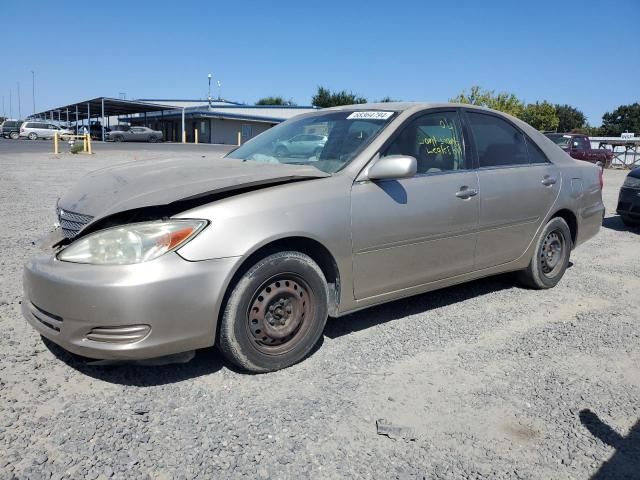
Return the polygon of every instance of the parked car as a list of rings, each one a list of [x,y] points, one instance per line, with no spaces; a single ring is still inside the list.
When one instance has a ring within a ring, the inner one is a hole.
[[[136,142],[149,142],[154,143],[163,139],[163,132],[161,131],[153,130],[147,127],[136,126],[132,126],[125,130],[116,130],[115,126],[109,133],[108,139],[117,142],[129,141]]]
[[[327,137],[322,135],[308,134],[299,134],[288,140],[275,142],[274,152],[277,157],[294,156],[300,155],[305,156],[319,156],[327,140]]]
[[[591,148],[591,143],[589,137],[583,134],[565,133],[549,133],[545,135],[549,138],[572,157],[579,160],[587,161],[593,163],[601,162],[605,168],[609,167],[614,155],[612,151],[602,148],[595,149]]]
[[[23,122],[20,120],[5,120],[0,126],[0,133],[4,138],[19,139],[20,127]]]
[[[640,166],[631,171],[627,176],[620,191],[616,212],[621,216],[622,221],[628,226],[640,226]]]
[[[339,317],[373,305],[504,272],[517,271],[523,283],[537,289],[551,288],[560,281],[568,264],[571,250],[598,233],[603,219],[602,172],[596,166],[570,158],[534,128],[508,115],[478,107],[447,104],[380,103],[326,109],[302,115],[275,126],[223,157],[134,162],[90,174],[58,200],[57,211],[61,227],[50,234],[48,250],[31,258],[25,266],[23,313],[29,323],[41,334],[66,349],[88,357],[110,359],[148,358],[217,345],[230,361],[249,371],[262,372],[284,368],[305,358],[320,339],[328,316]],[[292,138],[314,126],[326,125],[327,140],[319,157],[280,158],[274,155],[273,144],[282,138]]]
[[[21,124],[19,136],[22,138],[27,138],[31,140],[44,139],[48,139],[53,138],[55,133],[62,134],[71,134],[71,131],[64,129],[61,130],[57,125],[51,123],[39,121],[26,121]]]

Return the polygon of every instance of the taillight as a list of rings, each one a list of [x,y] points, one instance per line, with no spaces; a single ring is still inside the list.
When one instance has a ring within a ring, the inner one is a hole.
[[[24,133],[25,129],[24,128],[20,128],[20,132],[23,133]]]

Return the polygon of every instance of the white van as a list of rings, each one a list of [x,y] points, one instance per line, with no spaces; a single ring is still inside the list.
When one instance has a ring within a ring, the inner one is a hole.
[[[20,132],[19,136],[24,138],[25,137],[31,140],[35,140],[41,138],[53,138],[55,132],[58,132],[59,135],[67,133],[71,133],[69,130],[63,129],[51,123],[36,121],[27,121],[22,124],[20,128]]]

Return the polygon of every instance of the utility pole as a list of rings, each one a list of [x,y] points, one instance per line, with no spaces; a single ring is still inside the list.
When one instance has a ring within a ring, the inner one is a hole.
[[[34,116],[36,112],[35,95],[35,73],[32,69],[31,71],[32,75],[32,96],[33,110],[33,114]]]
[[[217,81],[218,93],[218,101],[221,101],[221,81],[219,80]]]
[[[20,84],[21,83],[17,82],[17,88],[18,106],[18,119],[22,119],[21,112],[21,108],[20,89]]]
[[[2,99],[2,109],[3,117],[6,117],[5,102],[5,98],[3,94]]]
[[[211,108],[212,104],[211,89],[211,85],[212,75],[210,72],[208,75],[208,100],[209,108]]]
[[[12,92],[10,88],[9,103],[9,108],[10,113],[9,115],[11,119],[13,117],[12,112]]]

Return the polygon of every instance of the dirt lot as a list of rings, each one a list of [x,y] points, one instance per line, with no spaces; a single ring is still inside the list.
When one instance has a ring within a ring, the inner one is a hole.
[[[624,172],[606,171],[605,198],[607,213],[601,233],[572,254],[572,266],[556,289],[541,292],[520,288],[509,275],[478,281],[374,308],[328,323],[322,346],[310,358],[293,368],[267,375],[249,375],[230,369],[214,349],[200,351],[190,363],[159,366],[134,365],[92,366],[48,345],[23,321],[20,313],[22,264],[36,249],[31,243],[53,223],[55,199],[87,171],[131,159],[213,154],[215,149],[181,150],[179,145],[102,151],[92,157],[3,151],[0,144],[0,272],[0,478],[385,478],[587,478],[599,472],[600,478],[640,478],[640,232],[626,229],[613,211]],[[415,431],[394,439],[375,433],[378,418]]]

